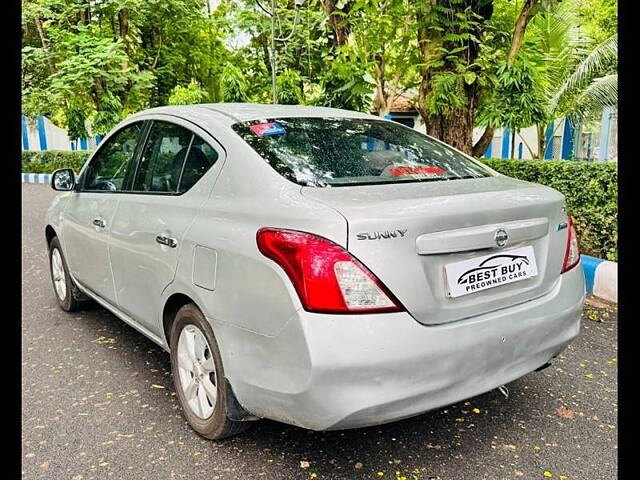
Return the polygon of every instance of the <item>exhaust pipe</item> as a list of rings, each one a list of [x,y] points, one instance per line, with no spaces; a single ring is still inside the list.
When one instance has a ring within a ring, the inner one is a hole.
[[[536,369],[535,372],[539,372],[551,366],[551,364],[550,362],[546,362],[546,363]]]
[[[498,390],[504,395],[505,399],[506,400],[507,400],[509,396],[509,392],[507,387],[504,385],[498,387]]]
[[[497,388],[504,396],[506,400],[507,398],[508,400],[509,394],[508,388],[504,385],[502,385]],[[535,368],[535,372],[538,372],[543,370],[551,366],[551,362],[547,362],[536,369]],[[551,358],[554,358],[558,355],[555,355],[555,356]]]

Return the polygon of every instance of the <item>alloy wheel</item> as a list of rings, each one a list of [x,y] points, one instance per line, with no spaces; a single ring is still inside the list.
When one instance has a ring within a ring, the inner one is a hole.
[[[195,325],[189,324],[182,329],[178,341],[177,361],[179,373],[179,383],[189,408],[199,419],[207,419],[212,415],[215,408],[217,397],[217,382],[215,366],[210,346],[204,333]]]
[[[60,252],[57,248],[54,248],[52,252],[51,259],[51,264],[53,280],[56,293],[61,301],[65,300],[67,293],[66,277],[62,259]]]

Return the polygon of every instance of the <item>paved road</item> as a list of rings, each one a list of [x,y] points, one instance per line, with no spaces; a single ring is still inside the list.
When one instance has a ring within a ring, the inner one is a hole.
[[[387,425],[349,431],[319,433],[264,420],[258,422],[244,435],[216,443],[200,438],[185,424],[174,396],[168,354],[99,306],[69,315],[58,309],[51,286],[44,244],[43,223],[46,207],[55,194],[45,185],[23,185],[23,243],[22,396],[23,478],[33,479],[195,479],[399,479],[416,480],[539,479],[550,478],[571,480],[614,479],[617,475],[617,313],[612,309],[586,309],[582,334],[548,370],[529,375],[509,385],[510,395],[506,400],[497,390],[414,418]]]

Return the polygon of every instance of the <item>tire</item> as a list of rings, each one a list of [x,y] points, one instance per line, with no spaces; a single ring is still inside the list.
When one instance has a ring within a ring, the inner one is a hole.
[[[58,237],[54,237],[49,244],[49,263],[53,289],[59,305],[64,311],[71,312],[79,309],[83,296],[75,283],[69,274],[67,263],[61,248]]]
[[[232,436],[241,433],[250,427],[250,422],[234,421],[228,418],[227,388],[221,357],[213,331],[201,312],[195,305],[190,303],[183,306],[177,313],[171,329],[170,340],[171,366],[175,389],[184,415],[189,425],[202,437],[213,440]],[[215,391],[215,400],[211,393]],[[188,348],[194,344],[194,349]]]

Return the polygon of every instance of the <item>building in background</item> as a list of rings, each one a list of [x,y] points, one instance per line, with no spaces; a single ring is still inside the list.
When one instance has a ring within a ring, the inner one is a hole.
[[[592,122],[574,127],[568,119],[559,119],[550,124],[546,131],[546,148],[543,158],[548,159],[571,159],[589,161],[617,161],[618,156],[617,141],[617,109],[604,108],[600,121]],[[34,151],[59,150],[94,150],[102,138],[98,135],[75,140],[69,138],[65,129],[58,127],[45,117],[41,116],[33,119],[22,116],[22,149]],[[484,158],[512,158],[511,151],[513,141],[513,159],[531,159],[537,151],[537,129],[533,126],[521,130],[515,134],[515,142],[512,133],[508,128],[496,129],[491,143],[484,154]],[[411,97],[404,95],[398,97],[393,103],[390,113],[384,117],[424,133],[426,129],[421,117],[415,108]],[[473,134],[474,142],[482,135],[484,128],[475,128]],[[87,121],[87,131],[91,132],[90,126]]]
[[[514,133],[507,128],[496,129],[493,139],[483,156],[487,158],[502,158],[531,159],[537,156],[538,145],[537,136],[537,129],[534,125]],[[564,118],[556,120],[547,127],[545,134],[545,151],[542,157],[546,159],[574,159],[575,128],[569,120]],[[475,128],[474,133],[474,142],[483,134],[484,128]]]
[[[47,118],[43,116],[36,117],[35,119],[22,116],[22,150],[31,151],[62,150],[94,150],[100,141],[100,136],[95,136],[73,140],[69,138],[66,130],[57,126]],[[90,126],[87,121],[87,131],[91,132]]]
[[[409,127],[425,133],[424,123],[415,107],[411,97],[406,95],[399,95],[393,102],[389,114],[385,115],[385,118],[395,121]]]
[[[617,138],[618,122],[618,114],[617,109],[605,108],[599,121],[590,122],[577,128],[576,139],[575,158],[579,160],[597,160],[602,159],[617,162],[618,158]]]
[[[546,146],[543,158],[572,160],[595,161],[603,159],[605,161],[617,161],[617,109],[605,108],[599,121],[575,127],[569,120],[564,118],[555,120],[546,130]],[[496,129],[492,142],[483,156],[487,158],[503,158],[532,159],[537,152],[538,147],[536,126],[531,126],[516,132],[514,141],[512,131],[506,128]],[[421,117],[415,107],[413,98],[406,94],[396,98],[392,105],[391,111],[385,118],[401,123],[425,134],[426,129]],[[473,134],[474,142],[483,134],[484,128],[475,128]],[[510,154],[513,140],[513,155]]]

